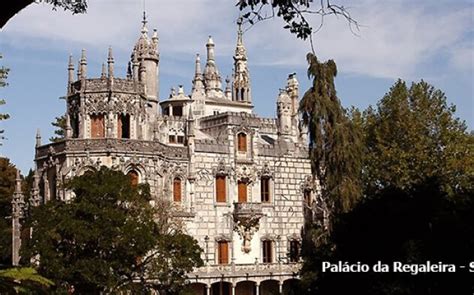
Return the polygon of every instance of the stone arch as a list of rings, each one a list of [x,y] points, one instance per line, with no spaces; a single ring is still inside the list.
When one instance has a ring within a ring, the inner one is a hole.
[[[243,280],[238,282],[237,282],[235,286],[235,293],[237,294],[248,295],[246,294],[251,295],[256,294],[257,282],[250,280]]]
[[[278,280],[272,279],[267,279],[269,280],[264,280],[260,282],[260,290],[259,294],[262,295],[273,295],[280,294],[280,283]]]
[[[283,294],[286,295],[298,295],[303,293],[300,287],[300,280],[296,278],[289,278],[291,279],[286,279],[283,283]]]
[[[221,280],[213,283],[212,282],[211,289],[211,294],[214,295],[231,295],[232,285],[231,283],[226,281]]]

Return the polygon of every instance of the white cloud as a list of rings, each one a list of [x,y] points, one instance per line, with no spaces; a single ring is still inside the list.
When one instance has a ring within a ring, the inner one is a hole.
[[[443,4],[427,7],[427,2],[399,1],[367,1],[357,2],[359,6],[351,8],[352,14],[362,25],[359,38],[352,34],[344,20],[328,17],[322,30],[314,36],[317,54],[323,59],[334,58],[341,72],[388,78],[410,78],[415,75],[421,62],[435,61],[436,57],[443,52],[451,52],[454,56],[449,60],[459,69],[466,69],[466,63],[462,59],[472,57],[472,48],[459,47],[472,25],[470,6]],[[18,46],[50,47],[70,51],[78,47],[86,47],[92,51],[101,52],[101,59],[105,56],[106,47],[111,44],[117,53],[126,59],[138,35],[142,5],[141,1],[91,0],[87,14],[71,16],[69,12],[51,11],[51,6],[31,5],[12,20],[2,33],[4,42]],[[187,56],[196,52],[204,53],[207,35],[212,34],[216,43],[218,56],[231,57],[235,41],[235,22],[238,12],[232,1],[193,0],[177,0],[171,1],[149,1],[147,5],[149,28],[158,26],[162,57],[187,59]],[[309,49],[308,43],[298,40],[283,28],[281,20],[271,20],[259,24],[246,32],[245,40],[251,60],[251,64],[277,66],[306,66],[305,56]]]

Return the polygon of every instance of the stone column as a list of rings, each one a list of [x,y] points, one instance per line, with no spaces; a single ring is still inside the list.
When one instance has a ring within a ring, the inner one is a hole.
[[[206,295],[210,295],[210,288],[212,288],[208,285],[206,285]]]
[[[256,288],[255,291],[256,289],[255,295],[259,295],[259,285],[260,287],[259,283],[257,283],[255,284]]]
[[[236,285],[232,283],[231,288],[231,295],[235,295],[235,291]]]
[[[278,282],[279,290],[279,294],[283,294],[283,282],[281,281]]]

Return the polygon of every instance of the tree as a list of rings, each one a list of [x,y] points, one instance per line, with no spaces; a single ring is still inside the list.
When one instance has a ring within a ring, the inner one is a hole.
[[[2,66],[0,68],[0,88],[7,86],[6,80],[8,75],[9,69]],[[9,116],[8,114],[0,113],[0,121],[5,120],[9,118]],[[5,139],[4,138],[2,134],[4,133],[4,130],[0,129],[0,146],[1,144],[1,140]],[[4,99],[0,99],[0,106],[4,105],[5,104],[5,100]],[[0,59],[3,57],[0,53]]]
[[[324,63],[320,62],[314,54],[308,54],[308,76],[313,78],[313,85],[304,95],[300,103],[299,111],[302,115],[303,123],[308,127],[310,152],[313,172],[317,178],[321,191],[321,202],[325,204],[330,214],[347,211],[356,203],[361,194],[360,180],[362,151],[359,131],[349,118],[346,111],[341,105],[336,93],[334,79],[337,74],[337,68],[335,63],[332,59]]]
[[[53,282],[45,278],[38,274],[36,270],[32,268],[12,268],[8,269],[0,270],[0,292],[3,294],[15,294],[19,293],[32,294],[47,294],[45,290],[53,285]]]
[[[38,2],[34,0],[15,0],[10,3],[3,8],[0,14],[0,28],[3,28],[8,21],[14,16],[22,10],[31,4]],[[53,9],[62,8],[70,11],[74,14],[79,13],[84,13],[87,8],[87,0],[39,0],[42,2],[53,5]]]
[[[336,4],[330,0],[313,1],[311,0],[274,0],[270,1],[266,0],[238,0],[236,5],[243,13],[242,18],[251,25],[271,18],[278,17],[282,19],[285,23],[284,29],[287,29],[298,38],[305,40],[309,38],[312,49],[312,53],[315,54],[312,39],[312,35],[320,30],[323,26],[325,17],[329,15],[340,16],[348,22],[350,31],[359,30],[359,24],[352,16],[349,10],[341,4]],[[316,29],[310,24],[309,19],[316,15],[320,15],[320,23]]]
[[[442,191],[443,179],[428,178],[406,190],[391,186],[383,188],[370,197],[363,200],[352,211],[340,215],[331,236],[331,251],[316,254],[318,259],[312,259],[313,277],[305,276],[309,294],[388,294],[418,294],[422,295],[453,294],[469,294],[472,290],[472,275],[467,266],[474,258],[472,250],[474,243],[474,194],[470,193],[459,193],[453,198]],[[374,272],[371,268],[368,272],[354,273],[343,273],[321,272],[321,261],[336,263],[340,261],[352,264],[360,263],[372,266],[381,262],[389,265],[389,272]],[[456,272],[422,272],[415,274],[394,271],[394,262],[400,262],[404,264],[426,264],[428,260],[433,264],[442,263],[456,265]],[[463,264],[467,268],[460,268]]]
[[[11,216],[12,210],[11,203],[14,190],[16,175],[16,167],[10,162],[8,158],[0,158],[0,266],[5,265],[11,265],[11,242],[12,237],[11,228]]]
[[[170,282],[182,280],[185,273],[202,263],[200,256],[201,251],[194,239],[184,234],[178,229],[171,231],[164,231],[170,224],[165,220],[161,220],[150,204],[150,195],[148,185],[133,186],[125,174],[102,167],[99,171],[87,173],[71,180],[66,187],[76,196],[68,202],[53,200],[32,210],[31,218],[29,222],[33,228],[33,236],[28,245],[24,244],[22,257],[40,257],[39,272],[53,280],[59,286],[73,288],[79,293],[97,294],[101,292],[115,292],[140,288],[152,288],[152,284],[146,281],[148,277],[168,278]],[[156,269],[166,269],[170,265],[175,270],[168,274],[152,272]],[[180,246],[173,251],[165,247],[171,244]],[[167,282],[162,281],[157,284],[162,288],[167,288]],[[137,280],[144,282],[142,286],[133,282]]]
[[[446,95],[424,81],[413,83],[409,89],[404,81],[398,80],[378,103],[376,109],[370,108],[364,112],[363,117],[364,140],[367,150],[364,168],[364,179],[366,195],[370,195],[387,187],[394,187],[403,190],[409,190],[414,186],[424,182],[426,178],[437,177],[441,182],[443,191],[450,195],[474,190],[474,137],[468,134],[465,123],[455,117],[455,105],[448,106],[446,102]]]
[[[67,116],[63,115],[59,117],[56,117],[54,122],[50,123],[57,129],[54,132],[55,136],[51,137],[49,140],[52,142],[57,142],[63,139],[64,139],[65,135],[66,125],[66,117]]]

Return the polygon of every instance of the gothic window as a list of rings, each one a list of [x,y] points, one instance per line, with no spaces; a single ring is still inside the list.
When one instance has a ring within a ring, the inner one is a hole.
[[[218,259],[218,264],[228,264],[229,262],[229,245],[228,241],[218,241],[217,245]]]
[[[169,135],[169,143],[173,143],[172,144],[176,143],[176,136],[174,135]]]
[[[92,115],[90,116],[91,122],[91,137],[94,138],[101,138],[105,137],[105,123],[104,116],[103,114],[99,114],[97,115]]]
[[[226,176],[224,175],[220,175],[216,176],[216,202],[226,202]]]
[[[133,170],[132,170],[128,172],[127,175],[129,177],[131,185],[134,187],[136,187],[138,184],[139,180],[139,176],[137,172]]]
[[[126,114],[127,115],[119,114],[118,117],[118,126],[117,124],[118,132],[118,138],[130,138],[130,115]]]
[[[72,130],[72,137],[74,138],[78,138],[79,136],[79,121],[77,117],[77,115],[72,115],[74,116],[70,116],[70,122]]]
[[[245,133],[239,133],[237,136],[237,147],[239,152],[246,152],[247,150],[247,137]]]
[[[290,243],[290,249],[289,256],[290,262],[298,262],[300,254],[300,242],[296,240],[291,240]]]
[[[241,88],[241,101],[244,101],[244,88]]]
[[[247,202],[247,182],[243,181],[238,181],[238,203],[243,203]]]
[[[181,117],[183,114],[183,107],[181,106],[173,106],[173,116]]]
[[[262,243],[262,262],[265,263],[272,263],[273,261],[273,241],[269,240],[263,240]]]
[[[270,202],[270,178],[266,176],[265,176],[261,178],[261,202]]]
[[[173,181],[173,201],[176,202],[181,202],[182,196],[181,184],[181,180],[179,177],[175,177]]]

